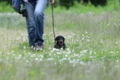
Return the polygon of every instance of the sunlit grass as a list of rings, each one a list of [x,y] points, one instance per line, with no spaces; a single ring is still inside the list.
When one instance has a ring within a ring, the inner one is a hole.
[[[111,13],[107,12],[103,12],[99,14],[93,13],[80,14],[70,13],[58,13],[60,14],[55,13],[55,31],[56,36],[58,35],[62,35],[64,36],[66,40],[65,42],[67,46],[67,50],[58,50],[53,48],[54,44],[54,40],[52,28],[52,23],[51,14],[46,14],[45,19],[45,32],[44,30],[45,48],[41,51],[34,51],[30,49],[28,43],[27,38],[27,34],[25,24],[25,19],[19,15],[14,13],[8,13],[0,14],[0,38],[1,36],[0,43],[0,79],[3,80],[57,80],[109,80],[119,80],[120,69],[120,54],[119,56],[120,50],[120,43],[119,39],[120,31],[119,25],[120,21],[119,17],[119,11],[115,12]]]

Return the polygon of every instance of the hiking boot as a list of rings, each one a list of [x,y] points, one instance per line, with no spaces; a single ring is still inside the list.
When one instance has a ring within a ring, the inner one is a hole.
[[[37,43],[36,45],[35,43],[35,50],[42,50],[44,47],[45,46],[41,43]]]

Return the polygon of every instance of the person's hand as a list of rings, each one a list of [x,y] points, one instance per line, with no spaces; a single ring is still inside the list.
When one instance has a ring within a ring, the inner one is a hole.
[[[50,4],[54,4],[55,0],[50,0]]]

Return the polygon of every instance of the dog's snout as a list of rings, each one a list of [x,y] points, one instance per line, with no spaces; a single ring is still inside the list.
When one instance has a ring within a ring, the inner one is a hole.
[[[63,42],[62,38],[60,41],[59,39],[59,43],[63,43]]]
[[[61,43],[63,43],[63,41],[58,42]]]

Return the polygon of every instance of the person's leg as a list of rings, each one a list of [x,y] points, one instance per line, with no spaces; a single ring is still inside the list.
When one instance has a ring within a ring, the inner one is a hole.
[[[34,44],[35,32],[35,24],[34,13],[36,2],[31,2],[33,3],[25,3],[25,5],[27,13],[26,21],[28,34],[28,38],[30,46],[31,48],[33,46],[34,48]]]
[[[43,38],[44,28],[44,12],[43,14],[44,10],[45,6],[46,6],[47,0],[37,0],[34,13],[35,19],[35,40],[34,41],[37,45],[39,43],[43,44],[44,40]]]

